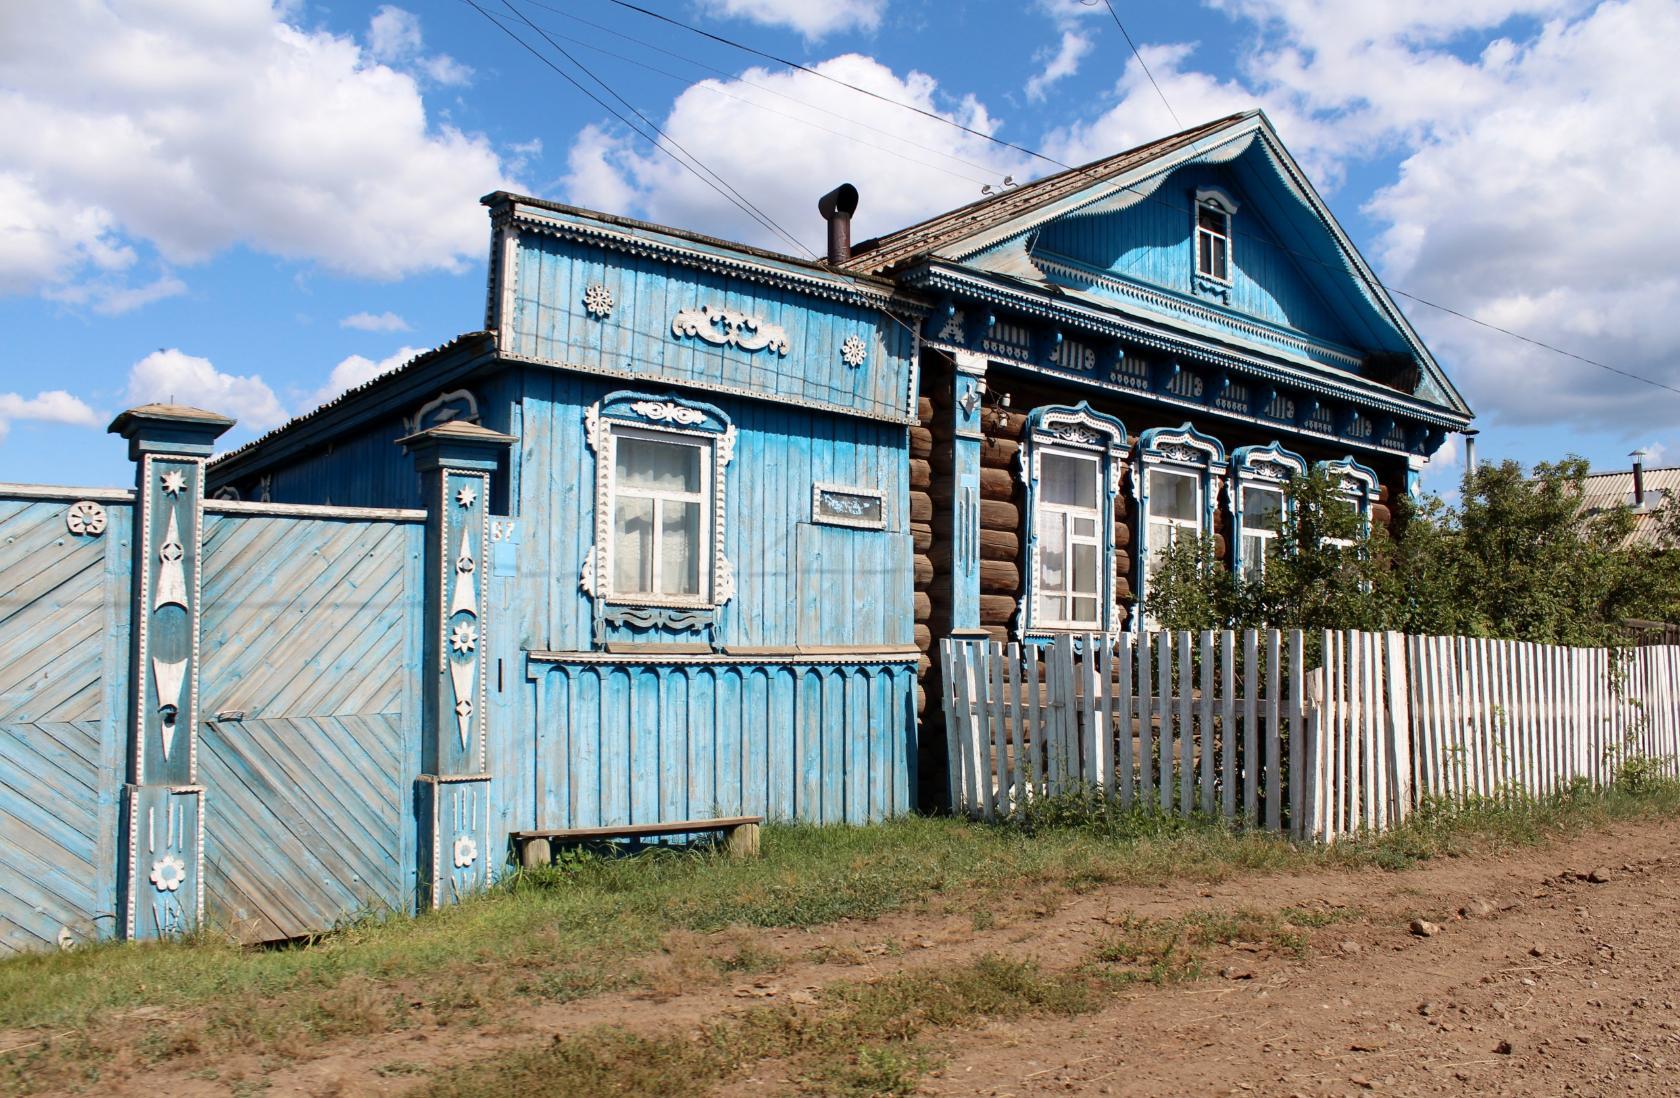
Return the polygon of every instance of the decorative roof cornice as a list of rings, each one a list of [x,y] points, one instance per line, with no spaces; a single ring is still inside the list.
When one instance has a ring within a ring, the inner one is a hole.
[[[1186,359],[1231,369],[1247,376],[1283,384],[1342,402],[1394,413],[1415,420],[1452,429],[1466,427],[1470,417],[1350,375],[1344,381],[1332,367],[1291,363],[1200,339],[1185,332],[1110,310],[1077,303],[1025,284],[1010,285],[963,268],[939,264],[920,269],[913,278],[915,284],[933,290],[999,304],[1044,321],[1171,353]],[[1046,370],[1089,383],[1092,377],[1072,371]],[[950,349],[951,345],[925,338],[926,345]],[[986,356],[1010,362],[1010,356],[989,351]],[[1039,370],[1037,364],[1014,360]]]

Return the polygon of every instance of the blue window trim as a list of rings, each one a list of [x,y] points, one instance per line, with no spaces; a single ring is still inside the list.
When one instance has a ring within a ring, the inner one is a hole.
[[[1201,532],[1204,536],[1212,531],[1219,491],[1228,460],[1224,445],[1217,439],[1198,430],[1189,421],[1176,428],[1163,427],[1146,430],[1139,436],[1136,461],[1135,493],[1138,503],[1136,547],[1134,561],[1138,615],[1134,627],[1140,626],[1147,606],[1149,533],[1149,470],[1158,468],[1193,473],[1200,478],[1202,498]]]
[[[1042,642],[1066,632],[1117,632],[1125,624],[1118,605],[1113,559],[1116,504],[1126,466],[1129,438],[1126,428],[1118,418],[1093,410],[1087,401],[1073,406],[1058,405],[1035,408],[1028,416],[1023,435],[1020,473],[1026,492],[1026,530],[1025,579],[1019,631],[1023,641]],[[1037,605],[1038,545],[1037,516],[1039,481],[1039,459],[1045,448],[1091,453],[1101,459],[1104,490],[1101,494],[1100,551],[1103,584],[1099,594],[1102,618],[1100,630],[1084,630],[1042,625]]]
[[[1283,488],[1291,478],[1305,476],[1308,466],[1306,459],[1275,442],[1264,446],[1254,445],[1241,447],[1232,452],[1230,467],[1231,480],[1230,507],[1232,518],[1232,575],[1239,578],[1248,563],[1244,558],[1243,529],[1243,488],[1253,486]],[[1284,507],[1286,516],[1293,505],[1285,494]]]

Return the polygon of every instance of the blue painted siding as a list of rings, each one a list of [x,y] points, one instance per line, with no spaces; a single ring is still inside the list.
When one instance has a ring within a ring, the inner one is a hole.
[[[911,810],[915,786],[913,718],[914,665],[732,664],[612,664],[533,661],[529,666],[534,710],[531,750],[501,752],[496,777],[508,820],[530,820],[543,827],[593,826],[742,814],[785,820],[862,823]]]
[[[1220,186],[1242,206],[1233,219],[1231,310],[1329,341],[1348,343],[1351,337],[1341,316],[1327,304],[1315,280],[1302,271],[1299,260],[1278,244],[1276,234],[1227,167],[1191,164],[1171,174],[1150,196],[1118,212],[1069,216],[1050,223],[1042,229],[1036,250],[1072,257],[1097,268],[1195,298],[1200,304],[1225,306],[1212,297],[1193,294],[1195,270],[1192,238],[1196,189],[1201,186]]]
[[[407,906],[414,890],[414,840],[409,791],[419,768],[419,704],[422,523],[207,513],[203,562],[201,782],[205,785],[206,918],[247,941],[292,937],[332,925],[359,910]]]
[[[717,406],[731,418],[738,432],[734,456],[726,471],[725,551],[735,570],[737,594],[723,607],[719,640],[725,646],[901,645],[912,641],[911,548],[908,527],[907,437],[903,427],[744,400],[717,399]],[[584,409],[617,386],[598,379],[535,367],[523,370],[517,418],[520,517],[518,645],[530,650],[579,651],[591,648],[591,601],[578,585],[584,558],[594,539],[596,457],[585,440]],[[886,531],[867,531],[810,524],[812,485],[818,482],[865,487],[885,492]]]
[[[74,536],[66,528],[66,500],[0,500],[0,953],[58,946],[61,928],[81,942],[114,932],[116,797],[122,781],[123,695],[127,677],[126,614],[131,506],[106,503],[107,526],[102,536]]]
[[[508,353],[546,361],[612,371],[628,378],[645,378],[755,394],[767,399],[818,404],[879,417],[913,419],[913,337],[909,329],[877,309],[835,302],[739,277],[728,277],[527,232],[520,237]],[[751,352],[672,333],[672,323],[679,311],[707,306],[739,311],[785,328],[790,346],[785,356],[768,349]],[[586,287],[601,284],[613,294],[614,306],[606,319],[591,316],[583,304]],[[844,341],[854,334],[864,341],[867,357],[861,366],[846,365],[840,352]]]

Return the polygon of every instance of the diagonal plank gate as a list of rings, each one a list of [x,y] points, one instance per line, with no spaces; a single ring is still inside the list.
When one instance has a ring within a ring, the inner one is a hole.
[[[193,408],[150,406],[123,413],[112,427],[129,439],[137,479],[131,492],[0,485],[0,954],[111,937],[150,938],[206,923],[248,941],[290,938],[325,929],[359,912],[433,906],[488,882],[494,858],[484,727],[493,692],[487,672],[490,528],[488,478],[509,438],[466,424],[437,427],[405,438],[428,506],[414,510],[298,506],[204,498],[204,468],[214,440],[232,421]]]
[[[1614,781],[1629,759],[1649,760],[1668,776],[1680,775],[1680,648],[1586,649],[1493,640],[1342,631],[1251,630],[1062,636],[1043,646],[950,639],[942,641],[952,809],[987,818],[1008,815],[1034,798],[1093,788],[1129,807],[1222,817],[1323,840],[1396,826],[1425,800],[1550,794],[1581,780],[1599,787]]]

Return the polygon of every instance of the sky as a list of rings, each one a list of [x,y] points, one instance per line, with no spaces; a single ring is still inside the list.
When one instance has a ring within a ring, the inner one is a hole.
[[[861,190],[854,235],[871,236],[980,197],[982,186],[1025,181],[1238,110],[1262,107],[1363,253],[1390,287],[1609,366],[1680,388],[1680,227],[1671,190],[1680,173],[1680,0],[1409,0],[1403,3],[1292,0],[937,2],[933,0],[638,0],[644,8],[715,35],[712,39],[609,0],[415,0],[404,5],[286,0],[68,0],[0,5],[0,481],[111,485],[133,479],[121,442],[104,429],[122,407],[171,398],[236,416],[229,448],[482,322],[489,226],[479,196],[505,188],[803,254],[823,247],[815,198],[843,180]],[[1599,469],[1622,469],[1636,447],[1655,465],[1680,463],[1680,393],[1635,381],[1403,297],[1400,303],[1478,414],[1478,456],[1532,463],[1578,452]],[[633,133],[634,109],[727,184],[714,188]],[[1462,456],[1456,436],[1431,463],[1424,484],[1450,491]],[[732,189],[765,215],[764,225],[728,200]],[[795,60],[824,76],[798,72],[760,54]]]

